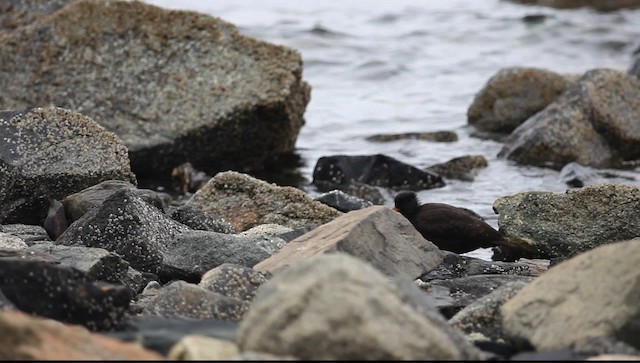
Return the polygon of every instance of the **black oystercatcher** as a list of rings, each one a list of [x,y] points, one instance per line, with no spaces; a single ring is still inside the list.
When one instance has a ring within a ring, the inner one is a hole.
[[[428,240],[432,242],[441,249],[460,254],[483,248],[493,247],[499,245],[511,247],[517,247],[475,213],[467,209],[440,203],[427,203],[420,205],[415,192],[404,191],[397,194],[394,201],[395,206],[394,210],[398,211],[409,220],[418,231]]]

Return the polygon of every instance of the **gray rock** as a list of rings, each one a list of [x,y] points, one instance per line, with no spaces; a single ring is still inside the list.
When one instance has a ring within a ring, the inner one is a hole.
[[[436,267],[443,260],[443,253],[432,243],[426,240],[415,229],[408,220],[389,208],[381,206],[373,206],[367,208],[347,213],[333,220],[290,242],[275,254],[253,267],[256,271],[267,271],[273,273],[300,259],[305,259],[318,254],[341,252],[346,253],[368,262],[376,268],[389,276],[400,275],[406,275],[414,279]]]
[[[502,306],[501,310],[505,333],[511,341],[520,346],[533,346],[537,351],[572,347],[594,337],[611,337],[628,344],[636,349],[640,348],[640,342],[637,338],[640,333],[638,296],[640,296],[640,271],[637,267],[637,263],[640,259],[640,240],[634,239],[599,247],[581,254],[550,269],[530,283]]]
[[[37,108],[24,111],[0,111],[0,134],[5,135],[0,147],[0,223],[19,223],[41,225],[47,213],[51,199],[61,199],[67,195],[78,191],[107,179],[121,179],[136,183],[135,177],[131,171],[126,147],[113,133],[107,131],[88,117],[76,112],[60,108]]]
[[[87,114],[123,140],[129,151],[132,168],[138,176],[168,176],[172,167],[188,160],[196,167],[213,166],[221,170],[260,166],[270,157],[292,151],[300,129],[304,123],[303,113],[310,98],[310,86],[302,80],[302,58],[295,50],[246,37],[240,34],[235,26],[218,18],[191,11],[168,10],[142,2],[128,1],[81,1],[73,2],[27,27],[20,27],[0,39],[0,83],[6,85],[0,92],[0,109],[20,109],[37,105],[54,104]],[[15,80],[29,80],[28,88]]]
[[[476,333],[482,334],[487,340],[498,343],[507,343],[502,325],[502,316],[500,310],[501,305],[502,305],[524,287],[528,283],[523,281],[510,282],[498,287],[493,291],[481,297],[465,307],[448,320],[451,325],[469,335]]]
[[[47,15],[69,3],[72,0],[6,0],[0,2],[0,31],[9,32],[21,27],[32,23],[41,17]]]
[[[300,228],[312,224],[323,224],[342,214],[342,213],[313,199],[301,190],[291,187],[280,187],[252,177],[246,174],[230,171],[219,173],[193,195],[186,205],[194,205],[207,212],[220,216],[231,224],[236,231],[240,232],[261,224],[278,224],[292,228]]]
[[[498,156],[523,164],[561,169],[566,163],[577,162],[583,165],[601,168],[619,166],[625,161],[640,159],[640,131],[637,127],[637,120],[640,116],[640,80],[621,71],[605,69],[596,69],[587,72],[567,89],[564,93],[542,111],[534,115],[515,129],[506,141]]]
[[[498,224],[502,233],[509,237],[511,241],[526,249],[531,250],[544,258],[569,257],[601,245],[629,239],[640,235],[640,220],[637,215],[640,208],[640,188],[619,184],[601,184],[575,189],[571,189],[564,193],[542,192],[524,192],[498,198],[493,204],[493,208],[498,214]]]
[[[168,214],[172,219],[193,229],[217,232],[231,234],[236,232],[231,225],[221,217],[212,214],[205,211],[194,204],[184,205],[171,209]]]
[[[175,236],[173,240],[165,240],[165,249],[163,265],[173,269],[177,269],[199,277],[211,269],[225,263],[232,263],[247,266],[252,266],[269,257],[277,248],[278,241],[263,235],[244,236],[205,231],[189,230]]]
[[[206,272],[199,283],[198,286],[217,293],[243,301],[249,302],[254,298],[256,291],[260,285],[267,281],[271,274],[266,274],[256,271],[251,268],[236,264],[224,263],[217,267]]]
[[[488,163],[486,159],[483,155],[473,155],[469,156],[464,156],[452,159],[444,163],[429,166],[426,170],[433,172],[446,178],[457,179],[465,181],[472,181],[479,170],[488,166]]]
[[[168,204],[159,194],[152,190],[146,189],[139,189],[129,182],[120,180],[107,180],[100,183],[67,196],[62,200],[65,210],[65,215],[70,223],[82,217],[87,211],[96,206],[101,204],[105,199],[116,191],[125,188],[131,190],[138,195],[144,200],[155,207],[164,212],[168,208]]]
[[[455,132],[451,131],[437,131],[433,132],[414,132],[395,134],[378,134],[367,137],[366,140],[380,142],[388,142],[393,141],[410,139],[411,140],[421,140],[437,142],[454,142],[458,140],[458,136]]]
[[[463,340],[458,341],[451,337],[447,331],[440,328],[439,323],[433,322],[406,302],[404,294],[374,267],[356,258],[339,252],[319,255],[294,264],[278,273],[260,287],[250,309],[240,324],[237,336],[237,342],[242,351],[258,351],[278,355],[290,355],[306,360],[375,360],[477,359],[478,355],[466,356],[459,344],[466,344]]]
[[[105,199],[98,207],[91,209],[65,231],[55,243],[63,245],[76,245],[102,248],[120,254],[133,268],[143,271],[154,273],[159,271],[164,259],[165,246],[174,241],[180,233],[186,232],[189,228],[174,221],[163,214],[156,208],[145,202],[130,189],[124,188],[118,190]]]
[[[31,225],[21,224],[7,224],[2,226],[3,231],[7,233],[11,234],[20,238],[27,243],[27,245],[31,246],[38,243],[50,243],[51,240],[46,231],[42,226]]]
[[[72,267],[85,273],[86,278],[91,281],[96,281],[100,280],[127,286],[136,294],[140,289],[142,274],[130,271],[129,263],[124,260],[117,254],[101,248],[97,248],[73,246],[67,246],[42,243],[29,247],[27,251],[32,252],[32,251],[50,254],[60,261],[61,265]],[[141,276],[136,277],[137,273]]]
[[[134,268],[144,272],[160,274],[162,279],[167,280],[182,278],[196,281],[207,271],[225,262],[235,263],[251,266],[268,257],[272,241],[263,236],[241,236],[205,231],[193,230],[173,220],[154,207],[145,202],[133,191],[126,187],[113,193],[99,206],[90,210],[81,218],[70,226],[56,242],[65,245],[82,245],[90,247],[99,247],[119,254]]]
[[[15,310],[17,309],[13,303],[3,294],[1,290],[0,291],[0,311],[7,310]]]
[[[234,321],[240,321],[248,309],[249,304],[243,301],[204,289],[197,285],[178,280],[170,283],[160,288],[155,296],[145,302],[146,313],[160,315],[167,317],[189,317],[201,319],[213,318]]]
[[[360,209],[368,207],[373,205],[373,203],[369,201],[350,195],[340,190],[335,190],[328,192],[324,193],[314,198],[316,200],[333,208],[345,213],[351,211]]]
[[[565,91],[572,82],[569,78],[548,70],[537,68],[514,67],[502,69],[489,79],[482,89],[477,93],[467,112],[468,123],[480,130],[493,132],[510,133],[527,119],[543,109]]]

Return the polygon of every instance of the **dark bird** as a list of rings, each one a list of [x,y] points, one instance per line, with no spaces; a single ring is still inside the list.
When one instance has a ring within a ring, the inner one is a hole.
[[[397,194],[394,200],[395,205],[393,209],[405,216],[422,235],[426,239],[432,242],[441,249],[460,254],[483,248],[493,247],[499,245],[518,248],[504,236],[487,223],[477,214],[467,209],[441,203],[427,203],[420,205],[415,192],[404,191]]]

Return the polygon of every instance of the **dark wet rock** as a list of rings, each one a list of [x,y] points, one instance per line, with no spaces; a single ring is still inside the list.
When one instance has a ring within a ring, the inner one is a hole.
[[[112,194],[121,189],[129,189],[142,198],[143,200],[164,212],[168,209],[168,205],[165,199],[158,193],[152,190],[146,189],[139,189],[129,182],[120,180],[107,180],[100,183],[65,197],[62,201],[67,218],[70,224],[81,217],[90,209],[101,204],[104,200]]]
[[[205,231],[193,230],[173,220],[154,207],[142,200],[134,191],[124,188],[112,194],[99,206],[90,210],[80,219],[72,224],[56,242],[65,245],[82,245],[90,247],[99,247],[119,254],[135,269],[160,275],[163,280],[179,279],[197,280],[205,272],[225,262],[236,263],[251,266],[269,256],[269,250],[260,244],[270,244],[263,236],[241,236]]]
[[[445,280],[475,275],[501,275],[538,276],[545,271],[549,261],[544,261],[543,265],[535,265],[531,263],[521,262],[493,262],[445,251],[443,251],[444,258],[440,264],[429,272],[420,276],[421,280],[426,282],[434,280]]]
[[[492,292],[499,287],[512,282],[522,282],[527,283],[533,280],[535,277],[516,275],[488,274],[481,274],[443,280],[433,280],[419,285],[429,296],[434,295],[434,304],[445,317],[449,319],[480,298]],[[451,299],[442,298],[448,294]]]
[[[569,257],[601,245],[629,239],[640,235],[640,221],[637,217],[640,206],[640,188],[619,184],[600,184],[576,189],[570,189],[564,193],[545,192],[539,191],[518,193],[498,198],[493,204],[493,208],[498,214],[498,223],[501,232],[517,245],[543,258]]]
[[[522,347],[532,347],[538,351],[557,349],[575,346],[588,339],[598,337],[610,337],[627,344],[636,349],[640,349],[638,317],[640,306],[637,302],[640,295],[640,270],[636,267],[640,257],[640,240],[633,239],[596,248],[578,255],[552,268],[528,284],[501,307],[505,335],[516,345]]]
[[[144,306],[146,313],[168,317],[189,317],[201,319],[213,318],[234,321],[240,321],[250,305],[246,302],[241,300],[208,290],[197,285],[178,280],[161,287],[153,297],[141,302]]]
[[[135,177],[130,170],[126,147],[114,134],[105,130],[90,118],[79,113],[59,108],[37,108],[24,111],[0,111],[0,134],[5,135],[0,147],[0,223],[19,223],[41,225],[47,214],[51,199],[61,199],[67,195],[78,191],[107,179],[122,179],[136,183]]]
[[[523,4],[542,6],[546,6],[559,9],[571,9],[585,7],[589,7],[599,11],[614,11],[622,9],[632,9],[640,7],[640,1],[636,0],[609,0],[605,1],[599,0],[510,0],[510,1]]]
[[[305,360],[415,360],[438,359],[477,359],[479,355],[467,341],[453,337],[456,333],[431,320],[427,315],[413,308],[406,295],[384,275],[368,263],[346,254],[338,253],[322,254],[297,262],[277,273],[259,288],[250,309],[240,324],[237,336],[237,342],[242,351],[258,351],[278,355],[290,355]]]
[[[267,281],[270,275],[256,271],[251,268],[236,264],[225,263],[205,273],[198,285],[199,286],[208,290],[214,292],[243,301],[249,302],[254,298],[256,291],[260,285]]]
[[[640,357],[640,349],[632,346],[611,336],[600,336],[587,339],[584,341],[579,343],[573,348],[576,353],[586,355],[592,357],[602,355],[629,355],[636,356],[635,361],[639,355]]]
[[[494,132],[509,133],[530,117],[546,107],[568,88],[572,82],[570,78],[545,69],[515,67],[502,69],[489,79],[485,85],[476,95],[467,112],[468,123],[481,130]]]
[[[3,232],[11,234],[20,238],[24,241],[30,246],[39,243],[50,243],[51,241],[46,230],[42,226],[21,224],[7,224],[2,226]]]
[[[236,233],[233,227],[226,221],[222,218],[213,214],[207,212],[195,204],[187,204],[174,208],[170,208],[168,215],[174,220],[196,230],[212,231],[215,232],[230,234]]]
[[[51,320],[33,316],[17,311],[5,311],[0,313],[0,325],[2,329],[2,339],[0,339],[0,358],[4,361],[108,361],[158,361],[164,359],[160,355],[142,348],[137,344],[125,343],[116,339],[106,337],[102,334],[93,333],[80,326],[60,323]]]
[[[527,24],[540,24],[545,22],[550,16],[546,14],[529,14],[522,17],[522,21]]]
[[[337,189],[342,191],[346,193],[370,202],[375,205],[384,205],[386,201],[392,199],[390,192],[386,189],[379,187],[357,182],[353,182],[349,184],[337,186],[336,190]]]
[[[0,289],[9,300],[22,311],[40,316],[55,319],[68,323],[82,325],[92,330],[110,330],[116,328],[121,322],[129,306],[131,295],[127,288],[102,282],[93,282],[88,279],[85,273],[74,268],[50,263],[56,259],[43,260],[38,255],[28,254],[29,255],[0,257]]]
[[[105,333],[107,335],[128,342],[135,342],[147,348],[158,352],[164,356],[167,356],[171,348],[180,340],[186,336],[195,335],[222,339],[234,342],[237,329],[238,323],[230,321],[211,318],[207,319],[199,319],[177,316],[171,317],[167,317],[156,315],[143,315],[141,316],[133,316],[128,318],[124,327],[119,331]]]
[[[515,129],[506,141],[498,156],[522,164],[553,168],[559,170],[568,163],[577,162],[582,165],[600,168],[617,167],[626,161],[640,159],[640,132],[637,126],[637,120],[640,116],[640,80],[623,72],[609,69],[594,69],[586,73],[543,110],[530,118]]]
[[[293,187],[280,187],[242,173],[231,171],[217,173],[206,185],[195,193],[187,203],[212,214],[218,215],[230,223],[236,231],[240,232],[261,224],[278,224],[292,228],[300,228],[312,224],[323,224],[330,221],[342,213],[313,199],[301,190]]]
[[[370,141],[383,142],[387,142],[399,140],[404,140],[408,139],[413,140],[420,140],[438,142],[454,142],[458,140],[458,136],[455,132],[451,131],[438,131],[434,132],[414,132],[395,134],[378,134],[365,138]]]
[[[171,240],[164,241],[165,247],[164,259],[161,278],[170,279],[173,273],[179,273],[172,278],[193,275],[189,280],[198,280],[207,271],[224,263],[233,263],[245,266],[252,266],[267,258],[273,253],[279,249],[278,245],[280,241],[265,235],[237,235],[195,230],[188,230],[177,235]]]
[[[483,155],[471,155],[469,156],[465,156],[454,158],[444,163],[433,165],[426,168],[425,170],[438,174],[446,178],[457,179],[465,181],[472,181],[479,170],[488,166],[488,163],[486,159]]]
[[[188,230],[186,226],[179,224],[163,214],[156,208],[145,202],[131,190],[127,188],[123,188],[116,191],[106,198],[102,204],[86,212],[80,219],[73,223],[57,241],[60,245],[83,245],[89,247],[98,247],[120,254],[133,268],[143,271],[154,273],[159,271],[164,259],[164,246],[175,239],[177,235]]]
[[[191,11],[170,10],[136,1],[76,1],[26,27],[18,28],[0,39],[0,83],[6,85],[0,92],[0,109],[19,109],[40,105],[54,104],[87,114],[121,139],[128,148],[132,168],[138,176],[168,176],[172,167],[189,160],[198,168],[208,167],[220,170],[261,167],[264,161],[275,155],[292,151],[300,129],[304,123],[303,115],[310,96],[310,86],[302,80],[302,60],[298,51],[242,36],[234,25],[215,17]],[[23,85],[18,79],[30,80],[27,88]]]
[[[28,25],[43,16],[45,16],[64,6],[73,0],[5,0],[0,2],[0,31],[10,32],[22,26]]]
[[[289,242],[313,230],[318,227],[315,225],[309,225],[304,227],[296,229],[286,232],[284,232],[277,234],[277,237],[282,238],[285,242]]]
[[[50,254],[60,261],[60,265],[72,267],[85,273],[86,278],[91,281],[95,281],[99,280],[127,286],[131,289],[133,293],[138,293],[143,287],[142,275],[138,272],[131,269],[128,263],[115,253],[99,248],[68,246],[41,243],[27,248],[29,252],[33,251]]]
[[[347,212],[364,208],[374,205],[369,201],[365,200],[348,194],[342,191],[338,190],[334,190],[329,192],[324,193],[314,198],[314,199],[318,201],[342,212]]]
[[[449,323],[454,327],[464,332],[467,336],[476,334],[480,334],[483,340],[500,344],[510,344],[505,338],[502,323],[502,316],[500,312],[500,306],[506,302],[525,286],[528,283],[524,281],[514,281],[498,287],[493,291],[479,298],[461,310],[449,319]]]
[[[378,154],[376,155],[339,155],[322,157],[317,161],[313,173],[313,184],[321,190],[341,189],[345,185],[355,182],[397,190],[419,190],[443,187],[445,184],[440,175],[427,171],[423,171],[415,167],[385,155]]]
[[[369,263],[385,274],[391,276],[406,275],[414,279],[431,270],[441,263],[444,254],[435,245],[420,235],[406,218],[389,208],[381,206],[374,206],[347,213],[333,220],[290,242],[276,253],[253,267],[257,271],[274,273],[301,259],[306,259],[319,254],[342,252],[352,255]]]

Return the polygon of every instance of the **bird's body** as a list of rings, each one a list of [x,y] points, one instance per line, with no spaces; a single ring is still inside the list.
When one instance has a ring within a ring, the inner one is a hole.
[[[486,248],[501,245],[515,247],[511,242],[476,214],[466,209],[441,203],[427,203],[420,205],[416,193],[404,191],[399,193],[395,198],[395,210],[404,215],[423,236],[441,249],[457,253],[465,253],[481,248]]]

